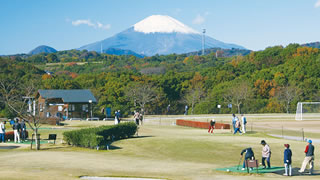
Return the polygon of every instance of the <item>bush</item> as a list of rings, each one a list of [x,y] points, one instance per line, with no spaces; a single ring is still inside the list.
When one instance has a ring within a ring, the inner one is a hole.
[[[105,149],[107,144],[113,141],[113,140],[117,140],[121,139],[128,138],[135,134],[137,129],[137,125],[132,122],[128,122],[130,123],[121,123],[116,125],[106,126],[101,126],[92,128],[88,128],[76,130],[68,131],[63,133],[64,139],[69,145],[72,145],[80,147],[94,148],[98,147],[101,149]]]

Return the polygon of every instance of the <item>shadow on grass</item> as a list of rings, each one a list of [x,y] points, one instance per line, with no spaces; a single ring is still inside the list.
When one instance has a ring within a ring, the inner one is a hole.
[[[309,170],[307,170],[303,173],[297,172],[301,169],[299,168],[292,168],[292,176],[316,176],[320,176],[320,171],[317,170],[317,171],[314,170],[312,175],[310,173],[309,175]],[[282,175],[284,174],[284,170],[282,170],[274,172],[275,174]]]
[[[259,132],[255,131],[247,131],[246,134],[250,134],[248,135],[253,134],[257,134]]]
[[[123,149],[121,147],[115,146],[111,144],[109,146],[109,150],[114,150]]]
[[[153,136],[135,136],[133,137],[130,138],[144,138],[155,137]]]
[[[54,150],[66,148],[67,147],[43,147],[45,148],[41,148],[41,150]]]
[[[21,147],[19,146],[0,146],[0,150],[3,149],[15,149]]]

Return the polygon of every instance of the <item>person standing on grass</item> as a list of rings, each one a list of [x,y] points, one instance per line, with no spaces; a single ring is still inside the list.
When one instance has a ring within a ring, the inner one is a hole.
[[[240,129],[241,127],[241,123],[239,119],[237,118],[235,125],[235,129],[234,133],[235,135],[238,131],[240,135],[241,133],[242,135],[242,133]]]
[[[284,155],[284,159],[285,173],[282,175],[287,176],[291,176],[292,174],[292,167],[291,165],[292,161],[291,157],[292,159],[292,152],[290,148],[290,145],[288,144],[284,144],[285,148]]]
[[[139,121],[140,115],[138,111],[134,111],[134,118],[136,125],[139,125]]]
[[[13,125],[14,135],[14,141],[16,144],[17,140],[19,144],[20,142],[20,126],[19,121],[17,118],[16,121]]]
[[[245,156],[243,163],[242,171],[243,170],[245,170],[245,164],[246,160],[253,160],[255,159],[254,154],[254,152],[253,152],[251,147],[245,149],[243,149],[241,153],[241,158],[245,152],[246,153]]]
[[[308,139],[310,140],[307,141],[308,143],[305,150],[305,157],[300,170],[298,171],[301,173],[303,173],[304,172],[307,165],[308,163],[310,168],[309,174],[311,174],[312,176],[314,164],[314,146],[312,144],[312,140]]]
[[[235,130],[236,118],[235,114],[232,114],[233,118],[232,116],[232,124],[233,130],[235,133]]]
[[[185,109],[184,115],[188,115],[188,108],[189,110],[188,105],[187,106],[186,104]]]
[[[143,112],[142,110],[139,114],[139,116],[140,124],[143,125],[143,121],[144,115],[143,117]]]
[[[116,116],[117,116],[118,124],[120,123],[121,119],[121,115],[120,110],[118,110]]]
[[[242,132],[245,133],[246,133],[246,126],[247,122],[246,117],[242,114],[241,113],[242,127]]]
[[[263,141],[262,139],[261,144],[263,146],[262,151],[262,164],[264,169],[266,168],[265,161],[266,159],[267,163],[268,169],[271,168],[270,162],[271,154],[271,150],[269,146],[264,139]]]
[[[3,144],[5,141],[5,126],[4,122],[0,122],[0,140]]]
[[[115,125],[118,124],[117,113],[119,112],[115,111],[115,119],[114,123]]]
[[[208,133],[210,133],[210,129],[212,134],[215,126],[215,120],[213,119],[211,120],[210,121]]]
[[[21,130],[21,137],[22,141],[26,141],[26,127],[25,120],[22,120],[20,124]]]

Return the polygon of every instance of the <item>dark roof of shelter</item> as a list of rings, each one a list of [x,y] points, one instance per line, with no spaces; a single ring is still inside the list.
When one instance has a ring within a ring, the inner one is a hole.
[[[90,90],[86,89],[73,89],[71,90],[38,90],[38,93],[45,99],[61,98],[65,103],[84,103],[84,102],[88,103],[90,99],[94,103],[98,102],[97,101],[95,97],[93,95]]]

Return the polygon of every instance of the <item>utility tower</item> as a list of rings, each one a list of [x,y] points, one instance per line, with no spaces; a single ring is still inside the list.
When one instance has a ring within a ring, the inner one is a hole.
[[[202,42],[202,55],[206,54],[204,53],[205,49],[205,37],[206,29],[203,29]]]

